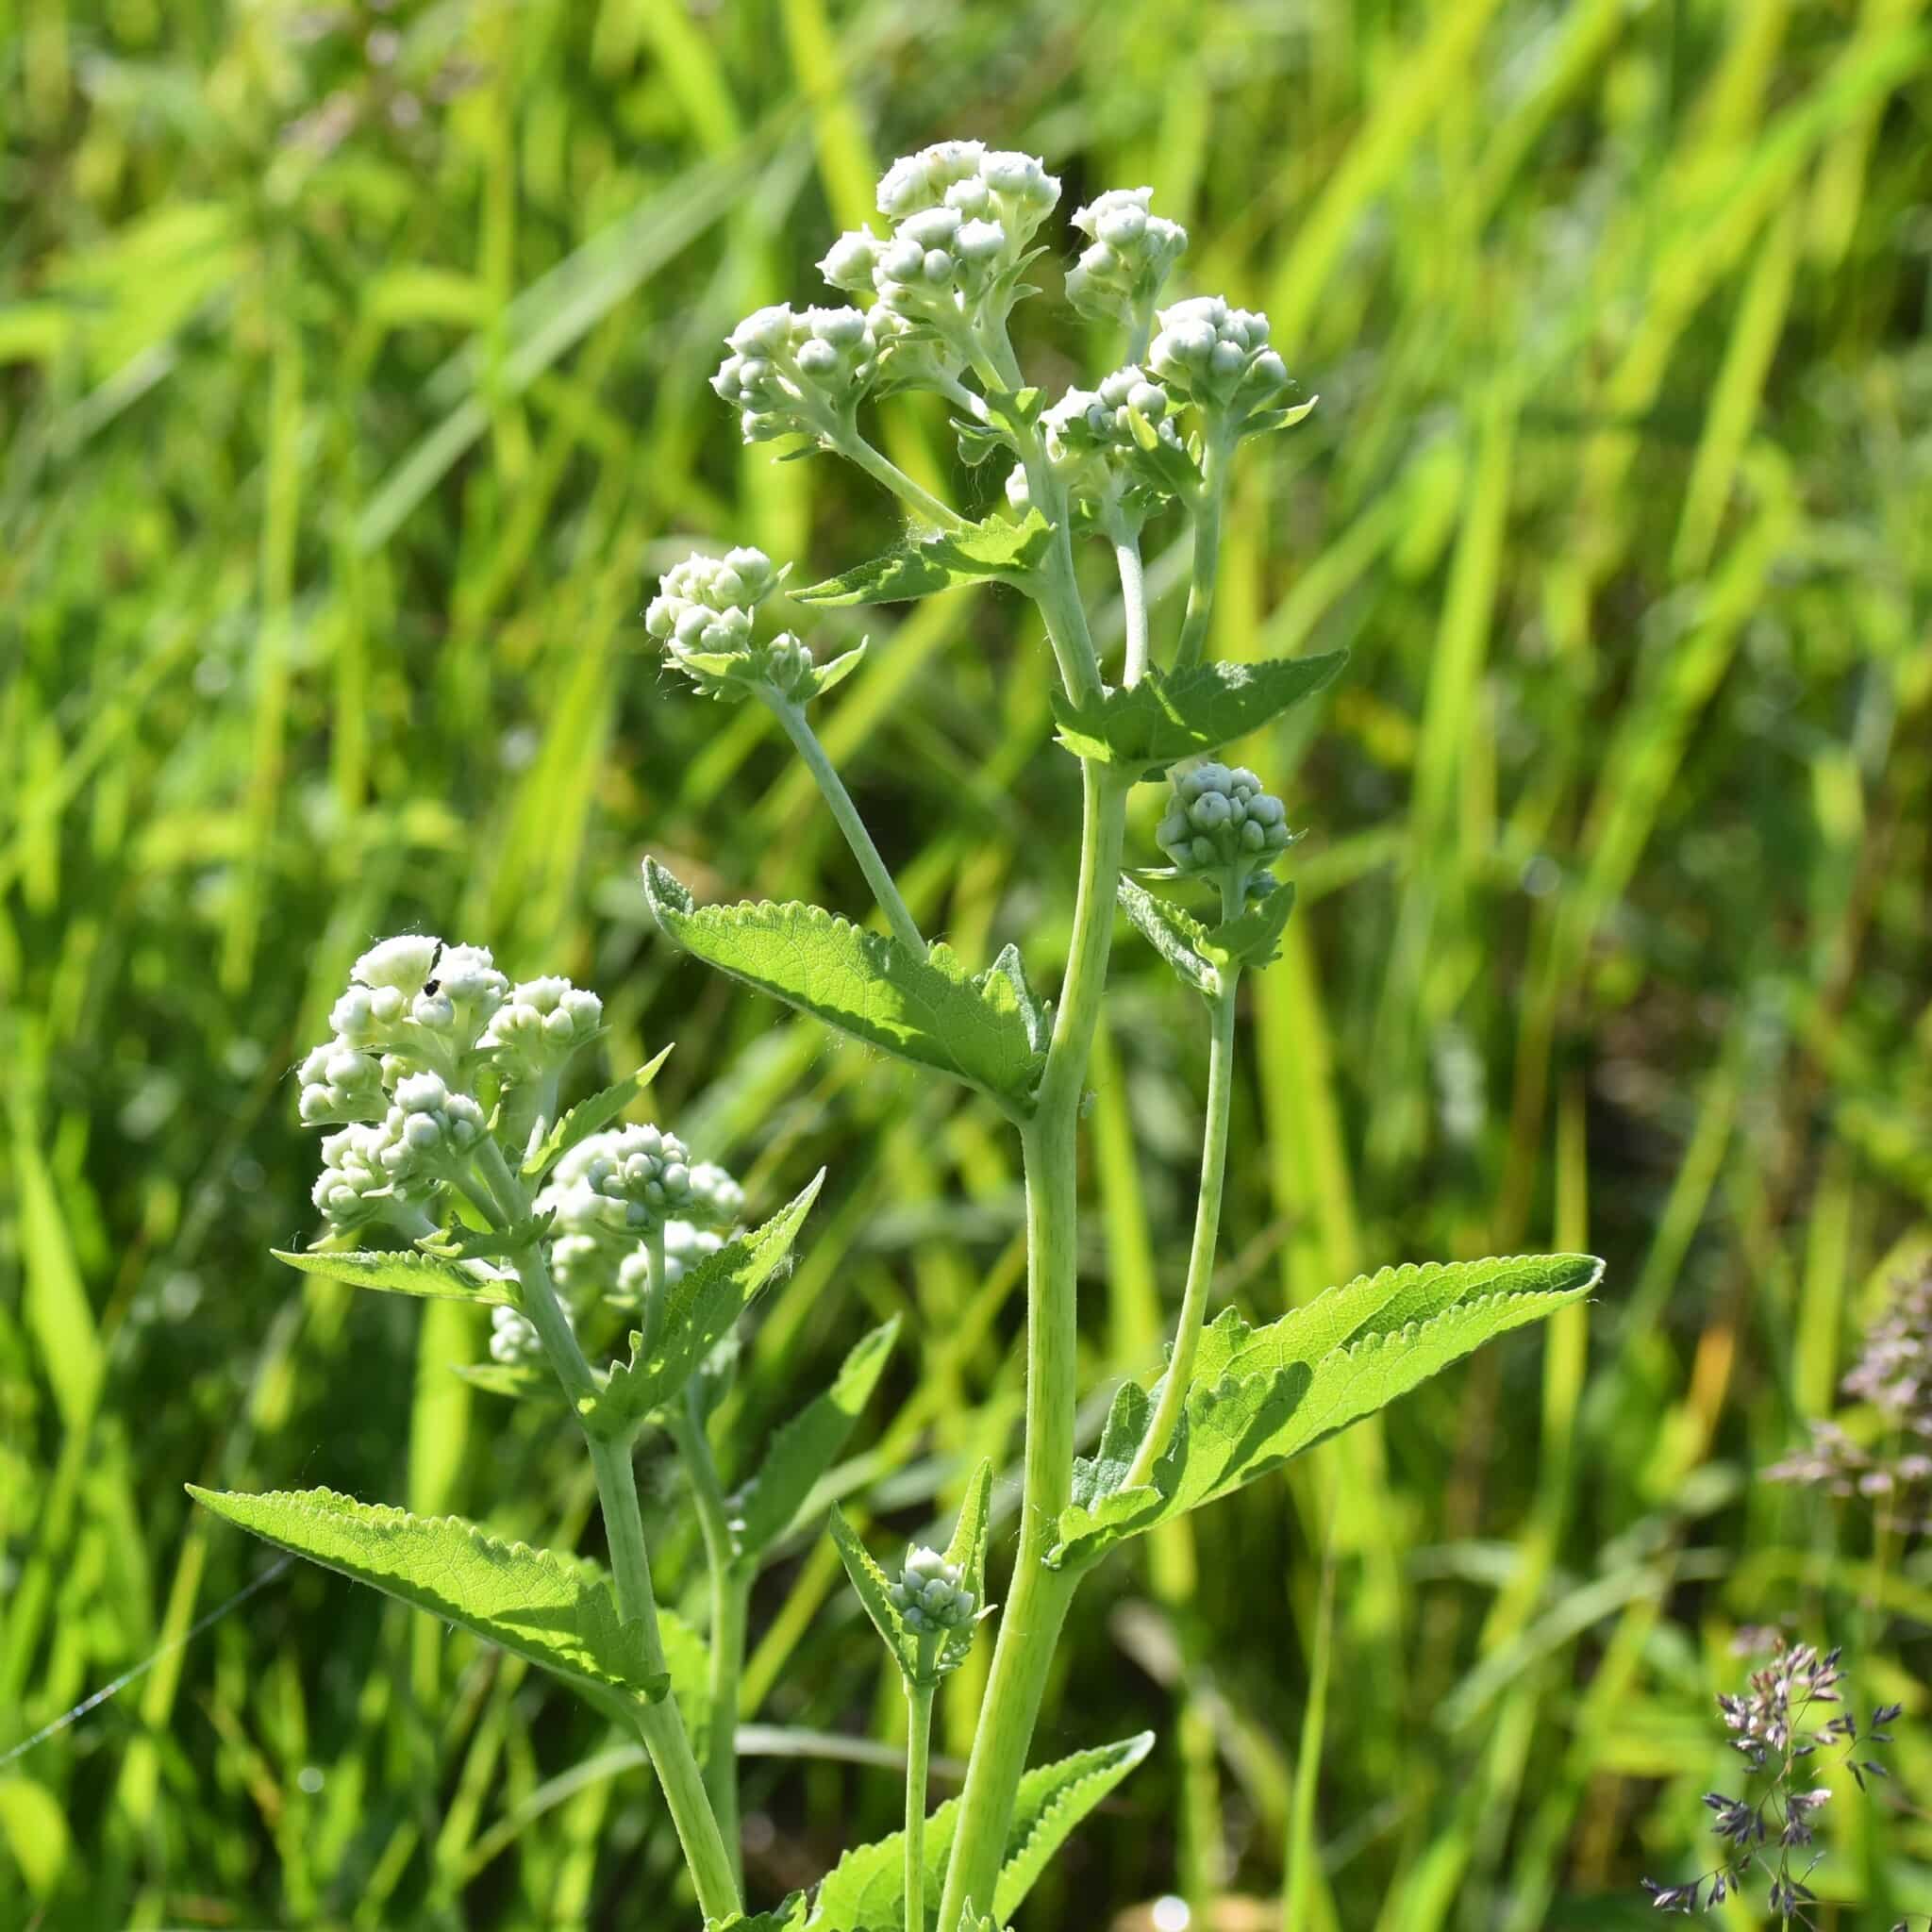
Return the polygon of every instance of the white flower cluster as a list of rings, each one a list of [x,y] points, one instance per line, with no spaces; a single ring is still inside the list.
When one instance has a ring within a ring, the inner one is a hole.
[[[716,393],[739,409],[742,435],[748,443],[800,434],[830,448],[851,425],[857,406],[877,373],[877,344],[865,313],[854,308],[792,309],[788,304],[762,308],[738,325],[726,341],[729,352],[711,381]]]
[[[441,1186],[465,1173],[489,1131],[479,1091],[491,1097],[554,1079],[569,1058],[602,1030],[602,1004],[563,978],[547,977],[511,986],[484,948],[445,943],[432,935],[403,935],[381,941],[355,961],[350,984],[330,1011],[333,1037],[306,1055],[298,1069],[300,1116],[307,1124],[341,1124],[323,1144],[324,1167],[312,1198],[333,1226],[349,1229],[387,1219],[418,1232],[422,1207]]]
[[[919,1636],[934,1635],[971,1624],[976,1606],[974,1593],[963,1587],[961,1568],[929,1548],[915,1546],[909,1548],[900,1579],[890,1588],[890,1597],[910,1631]]]
[[[1269,325],[1265,315],[1229,307],[1224,298],[1216,296],[1188,299],[1159,312],[1159,328],[1149,348],[1149,364],[1177,394],[1208,411],[1244,417],[1275,405],[1289,383],[1282,358],[1269,346]]]
[[[1257,776],[1248,770],[1207,762],[1175,776],[1169,808],[1158,826],[1157,839],[1180,872],[1200,877],[1232,874],[1241,885],[1291,841],[1282,800],[1265,792]]]
[[[804,702],[819,690],[818,668],[807,644],[788,631],[761,644],[754,638],[754,612],[783,578],[763,551],[742,546],[719,560],[695,554],[668,572],[646,612],[646,630],[664,644],[667,658],[706,695],[735,702],[762,684],[793,702]]]
[[[1173,419],[1172,398],[1138,366],[1128,365],[1105,377],[1096,391],[1072,389],[1042,413],[1040,425],[1046,459],[1064,481],[1074,514],[1084,521],[1102,521],[1110,510],[1124,508],[1141,519],[1172,492],[1137,433],[1136,417],[1169,458],[1187,458]],[[1030,489],[1024,463],[1007,477],[1007,494],[1015,510],[1024,514],[1030,504]]]
[[[1179,224],[1150,213],[1151,188],[1109,191],[1072,215],[1073,225],[1090,238],[1090,243],[1066,277],[1067,295],[1076,311],[1092,319],[1116,322],[1127,327],[1144,326],[1170,271],[1187,248],[1188,233]]]
[[[988,150],[980,142],[942,142],[894,162],[878,184],[877,208],[892,225],[885,238],[862,228],[841,236],[819,265],[828,283],[843,291],[877,298],[874,328],[891,363],[903,361],[930,371],[934,343],[948,345],[957,363],[976,323],[1004,320],[1016,294],[1017,277],[1035,232],[1058,201],[1059,185],[1038,158],[1022,153]],[[903,383],[911,371],[894,368],[888,372]]]

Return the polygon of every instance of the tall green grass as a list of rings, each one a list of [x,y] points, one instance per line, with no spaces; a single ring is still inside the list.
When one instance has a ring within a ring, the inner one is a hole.
[[[1178,1890],[1206,1924],[1467,1932],[1644,1924],[1634,1879],[1695,1853],[1734,1626],[1779,1620],[1871,1642],[1862,1687],[1901,1699],[1900,1787],[1932,1794],[1923,1564],[1875,1565],[1859,1518],[1752,1479],[1821,1410],[1888,1275],[1932,1248],[1932,901],[1929,28],[1920,0],[1383,0],[1303,6],[531,3],[320,8],[0,1],[0,1754],[133,1666],[126,1690],[0,1768],[0,1925],[678,1925],[675,1847],[634,1755],[514,1663],[294,1568],[190,1640],[262,1559],[189,1513],[180,1485],[318,1482],[567,1541],[592,1500],[550,1431],[447,1373],[484,1344],[467,1309],[393,1310],[275,1269],[266,1247],[304,1238],[312,1154],[285,1077],[368,938],[416,922],[605,991],[620,1058],[677,1041],[652,1101],[768,1201],[822,1159],[833,1173],[803,1264],[751,1339],[731,1429],[749,1448],[810,1361],[895,1311],[912,1339],[847,1482],[863,1509],[910,1530],[949,1505],[973,1457],[1007,1452],[1020,1394],[1018,1171],[998,1124],[697,974],[655,940],[634,882],[647,846],[712,891],[861,904],[848,860],[757,707],[724,715],[668,688],[639,621],[650,578],[692,541],[753,541],[818,571],[884,545],[891,509],[835,466],[741,452],[704,378],[738,314],[816,288],[809,262],[902,148],[963,132],[1044,152],[1077,201],[1144,180],[1197,237],[1186,280],[1263,308],[1319,410],[1244,475],[1229,516],[1217,648],[1235,658],[1348,645],[1354,664],[1334,701],[1245,748],[1309,828],[1287,958],[1256,985],[1238,1095],[1224,1295],[1266,1313],[1379,1258],[1559,1242],[1610,1257],[1605,1296],[1110,1568],[1077,1610],[1041,1751],[1158,1725],[1164,1745],[1034,1894],[1025,1927],[1102,1924]],[[957,595],[872,617],[874,652],[827,713],[825,737],[928,925],[976,954],[1017,937],[1045,976],[1065,945],[1074,773],[1048,745],[1046,657],[1011,599]],[[852,1833],[891,1828],[896,1784],[842,1743],[897,1709],[824,1543],[773,1574],[755,1605],[750,1876],[760,1898],[816,1876]],[[1151,1361],[1182,1260],[1206,1047],[1153,960],[1126,940],[1090,1134],[1090,1380]],[[1932,1907],[1932,1831],[1884,1807],[1819,1873],[1847,1928]],[[895,460],[978,505],[997,479],[949,471],[942,424],[902,403],[881,424]],[[1109,352],[1046,300],[1024,317],[1042,381]],[[669,1593],[699,1586],[694,1532],[664,1475],[653,1509]],[[978,1676],[950,1686],[938,1750],[963,1749]],[[1173,624],[1182,560],[1156,530],[1149,573]]]

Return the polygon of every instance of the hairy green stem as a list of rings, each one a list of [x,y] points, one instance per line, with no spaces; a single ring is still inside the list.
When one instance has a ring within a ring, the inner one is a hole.
[[[668,1695],[636,1707],[636,1724],[660,1782],[691,1873],[701,1910],[707,1919],[725,1917],[742,1908],[737,1874],[715,1818],[675,1700]],[[607,1536],[619,1614],[641,1627],[643,1666],[655,1675],[666,1671],[629,1438],[614,1439],[584,1426]],[[531,1242],[509,1257],[522,1287],[523,1312],[535,1328],[580,1425],[584,1421],[584,1405],[595,1397],[596,1382],[555,1290],[540,1243]],[[479,1162],[487,1185],[510,1226],[526,1221],[530,1210],[523,1189],[492,1140],[486,1140]]]
[[[855,430],[840,433],[835,443],[837,450],[939,529],[957,535],[973,527],[969,522],[923,487]]]
[[[739,1680],[744,1647],[748,1589],[739,1578],[726,1502],[705,1425],[688,1387],[684,1403],[671,1413],[671,1434],[691,1481],[708,1562],[710,1606],[709,1654],[710,1722],[703,1775],[714,1816],[741,1879],[738,1773],[735,1741]]]
[[[801,707],[762,683],[758,693],[779,721],[815,779],[895,937],[918,957],[924,957],[926,945],[848,791],[808,721]]]
[[[1226,467],[1230,452],[1221,436],[1209,433],[1204,451],[1201,486],[1191,506],[1194,536],[1188,604],[1174,664],[1178,671],[1197,666],[1203,659],[1211,615],[1215,585],[1218,573],[1221,528],[1226,488]]]
[[[1082,858],[1068,968],[1035,1113],[1022,1129],[1028,1235],[1027,1388],[1020,1544],[976,1732],[941,1907],[938,1932],[957,1932],[967,1902],[988,1910],[993,1898],[1013,1807],[1058,1641],[1078,1578],[1073,1571],[1045,1566],[1071,1494],[1076,1400],[1077,1140],[1078,1116],[1110,948],[1128,784],[1109,767],[1083,760]]]
[[[926,1817],[927,1778],[934,1689],[930,1683],[916,1683],[908,1678],[905,1687],[908,1708],[908,1736],[907,1764],[904,1886],[906,1932],[924,1932],[924,1839]]]
[[[1195,1220],[1188,1273],[1174,1341],[1157,1407],[1122,1487],[1129,1490],[1146,1484],[1156,1464],[1168,1446],[1183,1412],[1209,1293],[1219,1231],[1231,1108],[1232,1068],[1239,964],[1229,964],[1219,993],[1209,1002],[1211,1026],[1207,1116]]]

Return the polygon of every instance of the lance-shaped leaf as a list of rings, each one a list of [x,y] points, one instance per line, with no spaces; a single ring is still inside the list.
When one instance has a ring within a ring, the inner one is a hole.
[[[1013,980],[1002,970],[972,977],[949,948],[935,943],[923,958],[893,939],[863,930],[819,908],[798,904],[745,903],[699,908],[672,874],[648,858],[643,869],[646,896],[661,927],[675,943],[730,976],[899,1058],[980,1088],[1014,1115],[1027,1111],[1044,1064]]]
[[[1117,893],[1119,905],[1136,929],[1149,941],[1185,985],[1211,999],[1220,995],[1225,956],[1217,949],[1207,927],[1179,908],[1151,893],[1124,873],[1118,881]]]
[[[1141,775],[1157,774],[1181,758],[1208,753],[1266,724],[1289,708],[1326,687],[1347,660],[1345,651],[1307,658],[1254,663],[1215,662],[1167,675],[1151,668],[1136,685],[1073,699],[1056,690],[1051,697],[1060,743],[1079,757],[1129,768]]]
[[[848,1355],[832,1385],[773,1434],[757,1472],[729,1501],[728,1516],[740,1561],[753,1563],[789,1530],[810,1494],[841,1452],[877,1382],[896,1339],[900,1322],[896,1316],[863,1338]]]
[[[1281,937],[1295,904],[1295,888],[1291,882],[1279,883],[1235,918],[1219,924],[1208,936],[1211,942],[1222,954],[1239,960],[1244,967],[1262,968],[1278,958]]]
[[[668,1288],[655,1342],[646,1350],[641,1334],[632,1334],[630,1359],[612,1367],[585,1421],[598,1431],[620,1435],[634,1427],[678,1392],[749,1305],[788,1263],[793,1241],[824,1178],[823,1169],[808,1187],[767,1223],[698,1260]]]
[[[1049,1860],[1081,1822],[1146,1757],[1155,1740],[1150,1732],[1029,1770],[1021,1779],[993,1904],[992,1918],[1005,1922],[1020,1905]],[[812,1932],[900,1932],[905,1924],[904,1832],[848,1853],[820,1885],[808,1924]],[[939,1807],[926,1821],[924,1849],[927,1926],[935,1924],[947,1863],[958,1826],[960,1803],[957,1798]]]
[[[577,1104],[558,1118],[542,1140],[523,1163],[525,1178],[539,1178],[546,1173],[562,1153],[616,1121],[650,1082],[673,1049],[667,1045],[643,1067]]]
[[[800,603],[837,607],[913,600],[963,584],[992,579],[1020,582],[1043,559],[1052,541],[1052,527],[1036,508],[1017,523],[996,514],[960,533],[921,532],[891,552],[791,594]]]
[[[1096,1456],[1076,1465],[1074,1501],[1063,1513],[1051,1564],[1090,1563],[1123,1540],[1249,1482],[1387,1404],[1491,1339],[1589,1294],[1601,1277],[1603,1263],[1589,1256],[1561,1255],[1391,1268],[1328,1291],[1264,1329],[1255,1329],[1229,1309],[1203,1332],[1181,1423],[1146,1484],[1122,1487],[1152,1406],[1148,1393],[1130,1383],[1115,1398]]]
[[[960,1571],[960,1585],[972,1594],[974,1609],[972,1622],[932,1636],[911,1630],[892,1595],[892,1581],[871,1555],[841,1511],[834,1507],[827,1523],[849,1576],[866,1612],[909,1683],[932,1684],[960,1665],[970,1651],[976,1624],[987,1615],[984,1571],[989,1524],[992,1463],[985,1459],[971,1477],[953,1537],[942,1557]]]
[[[411,1250],[368,1250],[345,1252],[271,1250],[275,1258],[295,1269],[360,1287],[420,1297],[446,1298],[513,1307],[518,1296],[515,1280],[485,1269],[467,1266],[454,1257]]]
[[[613,1693],[657,1701],[669,1688],[665,1674],[647,1668],[644,1625],[622,1621],[610,1585],[595,1567],[578,1559],[502,1541],[474,1524],[457,1517],[419,1518],[398,1508],[367,1505],[325,1489],[255,1494],[210,1491],[190,1485],[190,1494],[215,1513],[268,1541],[455,1624],[565,1678],[608,1708]]]

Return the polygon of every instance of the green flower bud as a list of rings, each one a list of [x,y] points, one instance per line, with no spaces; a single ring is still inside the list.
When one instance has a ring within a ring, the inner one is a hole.
[[[1269,326],[1265,315],[1228,307],[1222,297],[1192,298],[1162,311],[1149,353],[1150,365],[1176,392],[1206,409],[1243,416],[1275,406],[1289,383],[1283,359],[1268,345]]]
[[[1273,858],[1291,842],[1282,800],[1265,792],[1253,772],[1208,762],[1175,774],[1168,809],[1157,828],[1157,840],[1181,874],[1220,882],[1229,906],[1240,908],[1252,883]]]
[[[1073,214],[1072,223],[1091,239],[1066,280],[1067,296],[1077,312],[1093,319],[1113,321],[1128,327],[1150,310],[1171,270],[1188,246],[1187,231],[1177,224],[1148,213],[1152,189],[1112,190]]]
[[[1137,436],[1134,417],[1143,420],[1170,459],[1187,457],[1172,417],[1172,403],[1165,390],[1136,365],[1127,365],[1105,377],[1096,391],[1070,390],[1041,414],[1041,432],[1047,459],[1065,481],[1075,514],[1089,520],[1118,505],[1143,518],[1173,493],[1165,476]],[[1031,495],[1023,466],[1008,478],[1008,495],[1023,514]]]

